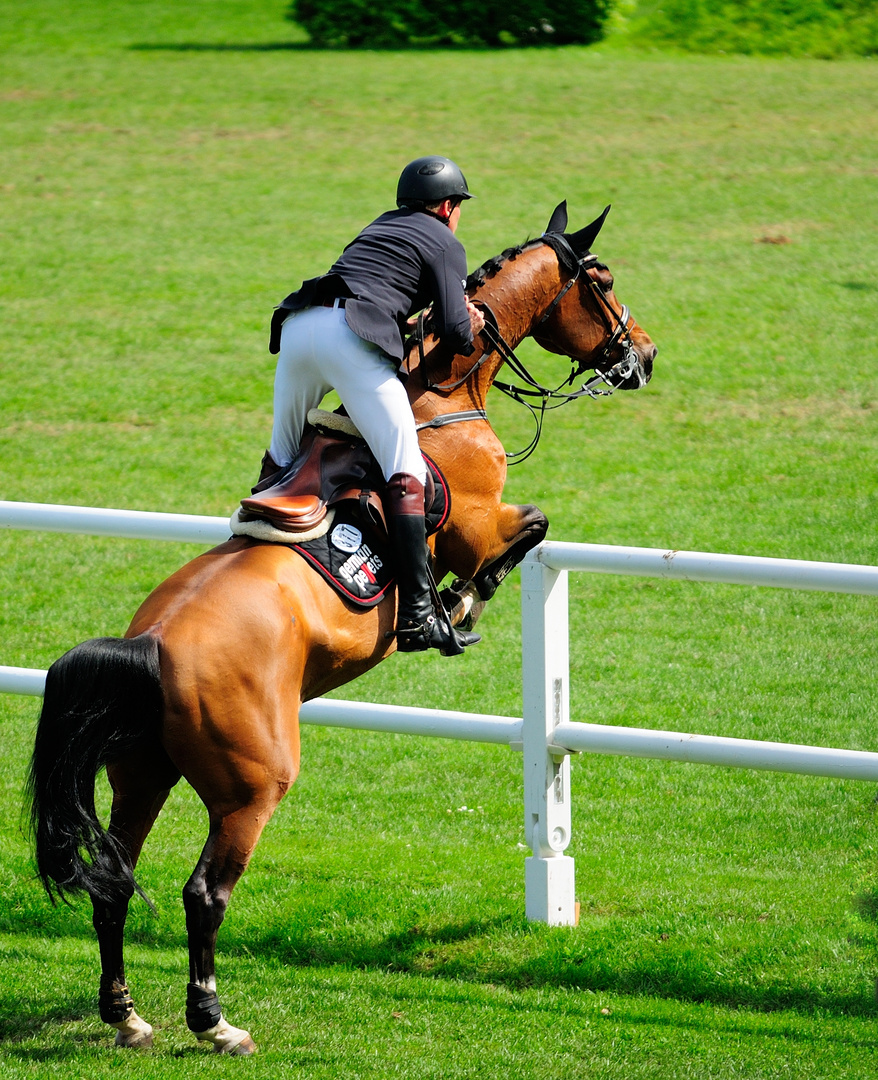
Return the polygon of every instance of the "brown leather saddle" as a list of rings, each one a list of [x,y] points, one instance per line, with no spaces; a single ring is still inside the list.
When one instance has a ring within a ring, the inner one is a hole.
[[[297,455],[289,466],[257,485],[252,495],[242,501],[236,520],[245,530],[248,522],[264,523],[286,536],[287,542],[294,543],[301,537],[318,535],[331,519],[330,511],[342,503],[355,501],[361,516],[386,534],[387,527],[382,500],[385,486],[382,474],[367,444],[349,418],[343,414],[312,410]],[[425,489],[425,508],[429,533],[435,531],[447,519],[450,504],[447,486],[437,467],[425,456],[428,467]]]

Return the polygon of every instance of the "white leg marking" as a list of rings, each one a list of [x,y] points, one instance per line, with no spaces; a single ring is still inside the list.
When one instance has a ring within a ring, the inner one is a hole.
[[[153,1029],[151,1025],[138,1016],[133,1008],[127,1019],[121,1022],[110,1025],[117,1030],[115,1045],[123,1047],[135,1048],[147,1048],[153,1046]]]
[[[197,1034],[197,1040],[210,1042],[213,1046],[214,1052],[238,1055],[249,1055],[256,1052],[255,1044],[247,1031],[233,1027],[221,1017],[220,1021],[212,1028]]]

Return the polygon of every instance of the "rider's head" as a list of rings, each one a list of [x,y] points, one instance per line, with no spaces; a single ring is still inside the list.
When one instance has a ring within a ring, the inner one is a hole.
[[[397,206],[420,210],[431,214],[456,229],[458,215],[454,213],[463,201],[473,197],[469,191],[465,177],[459,167],[451,160],[436,155],[416,159],[408,164],[401,173],[397,189]]]

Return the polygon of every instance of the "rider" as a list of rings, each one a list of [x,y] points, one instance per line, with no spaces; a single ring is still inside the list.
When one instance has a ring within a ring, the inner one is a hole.
[[[279,356],[275,379],[273,432],[262,475],[290,464],[297,451],[309,410],[318,406],[326,393],[335,388],[347,412],[374,454],[387,484],[385,503],[398,583],[397,648],[406,652],[436,648],[452,654],[479,640],[478,635],[454,630],[445,618],[438,618],[431,595],[424,511],[425,463],[420,451],[414,417],[398,371],[404,356],[404,337],[411,316],[431,304],[436,334],[457,353],[471,354],[485,319],[465,294],[466,255],[456,235],[462,203],[472,197],[460,168],[446,157],[432,156],[415,159],[402,170],[397,189],[397,209],[382,214],[353,240],[326,274],[309,280],[282,301],[272,317],[270,351]]]

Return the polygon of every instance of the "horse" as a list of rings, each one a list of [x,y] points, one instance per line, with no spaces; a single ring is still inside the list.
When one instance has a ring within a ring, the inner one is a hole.
[[[27,785],[37,871],[52,901],[84,892],[90,897],[100,956],[99,1013],[121,1047],[151,1046],[153,1027],[136,1013],[126,980],[123,951],[124,927],[141,848],[172,788],[183,776],[199,795],[209,814],[209,835],[183,892],[189,955],[186,1018],[190,1032],[219,1052],[248,1055],[257,1049],[249,1033],[225,1020],[217,994],[215,960],[217,936],[230,899],[276,806],[297,778],[300,762],[299,705],[355,678],[394,652],[395,598],[392,591],[370,610],[356,609],[327,585],[290,546],[235,536],[186,564],[147,596],[123,637],[88,640],[63,655],[49,669]],[[504,363],[520,374],[526,385],[510,392],[552,402],[644,385],[650,377],[657,347],[616,298],[611,272],[589,252],[608,211],[579,232],[567,233],[566,203],[560,204],[542,236],[505,251],[470,276],[466,291],[486,312],[486,329],[471,356],[452,355],[426,329],[408,351],[406,385],[423,447],[445,477],[452,499],[447,519],[432,541],[436,581],[453,572],[457,598],[483,605],[511,567],[545,536],[548,522],[538,507],[503,503],[507,457],[485,414],[486,397]],[[590,383],[571,393],[543,389],[513,353],[526,336],[575,365],[566,386],[582,371],[598,372]],[[104,767],[113,793],[109,824],[103,827],[94,808],[95,783]],[[455,619],[472,606],[461,601]]]

